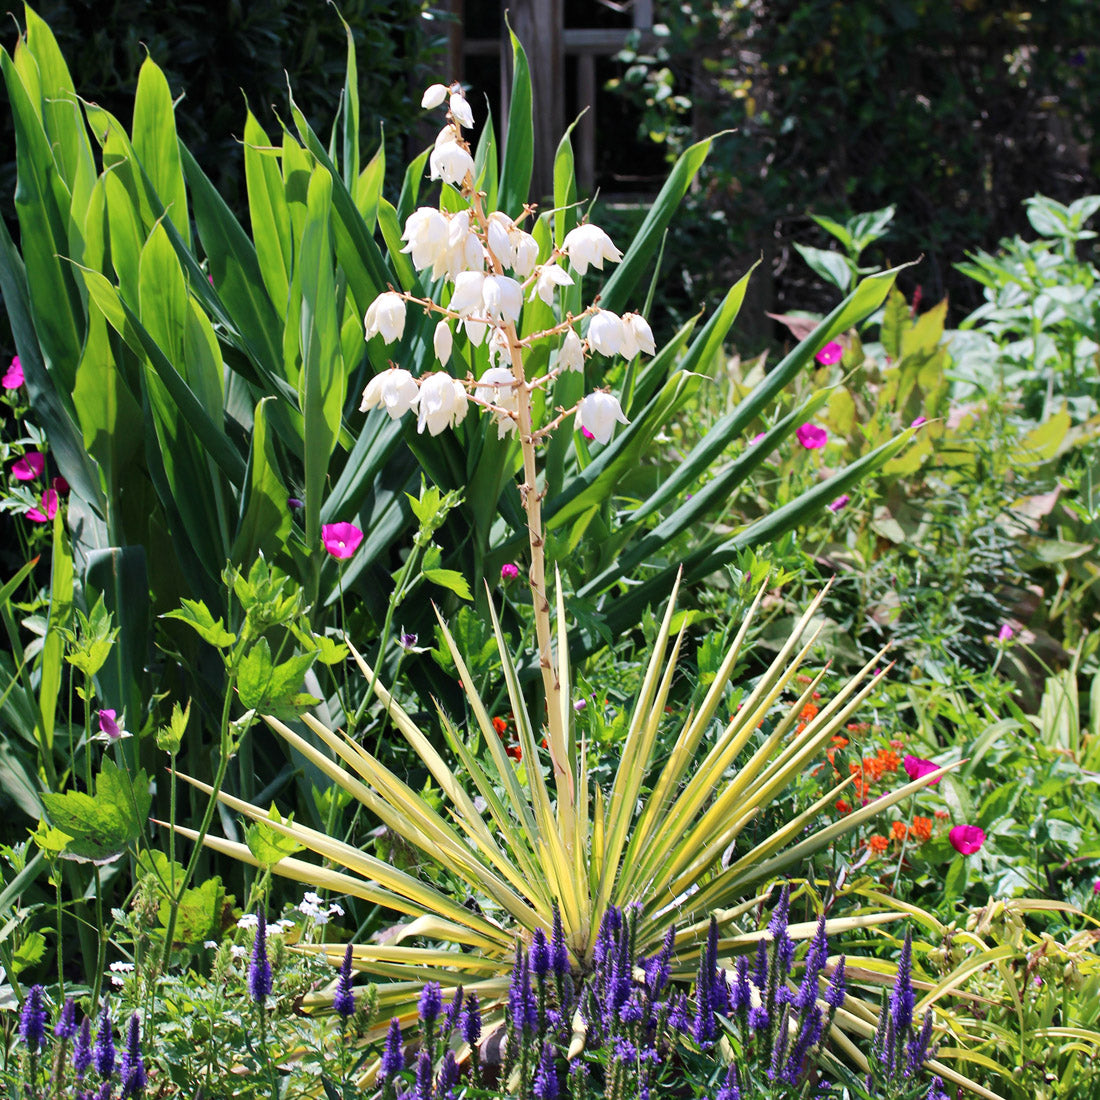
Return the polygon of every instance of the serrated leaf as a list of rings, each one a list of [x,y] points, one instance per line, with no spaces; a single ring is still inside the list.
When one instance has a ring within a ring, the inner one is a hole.
[[[447,569],[425,569],[421,571],[425,578],[433,583],[450,590],[457,594],[462,600],[472,600],[472,595],[467,582],[461,573],[455,570]]]

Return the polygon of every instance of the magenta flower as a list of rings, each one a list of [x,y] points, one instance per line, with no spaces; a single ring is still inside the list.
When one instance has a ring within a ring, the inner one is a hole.
[[[503,581],[510,581],[516,579],[519,575],[519,569],[517,565],[513,563],[504,563],[501,568],[501,577]]]
[[[973,825],[959,825],[952,828],[949,833],[949,841],[958,852],[964,855],[974,854],[981,848],[987,835],[981,828]]]
[[[1012,638],[1014,634],[1014,630],[1008,622],[1002,624],[998,633],[997,640],[1000,642],[1006,642]]]
[[[363,532],[353,524],[345,522],[322,525],[322,538],[325,550],[332,556],[340,560],[345,560],[352,557],[362,541],[364,536]]]
[[[823,365],[831,365],[837,362],[842,358],[843,352],[843,347],[838,341],[830,341],[816,353],[815,359]]]
[[[797,429],[796,434],[798,441],[804,448],[809,450],[822,448],[827,444],[828,435],[825,429],[811,423],[805,423]]]
[[[40,451],[29,451],[13,464],[11,472],[18,481],[30,481],[41,477],[45,468],[45,457]]]
[[[927,422],[927,418],[923,416],[919,416],[911,422],[910,426],[915,428],[921,426]]]
[[[41,502],[42,507],[30,509],[26,513],[26,518],[36,523],[43,523],[53,520],[58,508],[58,492],[54,489],[48,489],[44,492]]]
[[[101,734],[111,741],[119,740],[123,736],[123,732],[116,719],[116,711],[112,709],[99,709],[98,714],[98,727]]]
[[[843,494],[828,504],[826,508],[835,513],[845,507],[850,501],[850,496],[846,494]]]
[[[749,444],[751,446],[756,444],[764,439],[766,432],[759,432],[754,436],[750,439]]]
[[[903,767],[910,780],[916,780],[937,770],[940,766],[931,761],[911,755],[906,755],[903,759]],[[932,781],[930,785],[936,785],[940,782],[939,778]]]
[[[1093,885],[1093,891],[1094,895],[1100,894],[1100,880],[1096,880]]]
[[[13,357],[10,365],[3,376],[2,383],[3,387],[8,390],[16,390],[25,384],[25,377],[19,356],[17,355]]]
[[[71,487],[67,480],[59,475],[51,479],[50,486],[60,497],[64,497],[69,494]]]
[[[593,433],[587,428],[582,426],[581,429],[581,433],[584,438],[589,441],[593,440],[595,437]]]

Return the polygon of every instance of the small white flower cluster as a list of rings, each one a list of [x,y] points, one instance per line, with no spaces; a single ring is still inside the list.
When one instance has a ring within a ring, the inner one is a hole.
[[[344,908],[337,903],[331,903],[326,905],[318,894],[312,891],[305,893],[302,900],[297,907],[302,914],[319,926],[326,925],[335,916],[344,916]]]
[[[130,962],[120,961],[109,963],[110,979],[113,986],[120,988],[124,985],[126,977],[134,972],[135,968],[135,964]]]
[[[459,84],[431,84],[421,100],[425,110],[447,105],[447,123],[438,135],[429,161],[431,178],[459,188],[471,204],[457,213],[421,206],[408,217],[401,237],[415,269],[452,285],[442,304],[390,290],[380,294],[368,308],[363,324],[367,341],[379,335],[388,345],[403,337],[409,300],[443,316],[434,328],[433,349],[441,368],[445,367],[452,354],[455,331],[460,329],[475,348],[488,337],[489,369],[476,381],[459,382],[443,370],[417,377],[395,365],[373,377],[365,389],[360,409],[383,408],[394,419],[416,409],[418,431],[435,435],[463,421],[471,400],[488,409],[501,437],[517,428],[522,389],[544,384],[566,370],[583,371],[587,353],[630,358],[656,352],[652,329],[638,313],[619,314],[592,306],[576,319],[570,313],[562,324],[520,339],[516,332],[525,301],[539,300],[552,309],[558,289],[574,285],[576,277],[623,258],[605,231],[589,222],[574,228],[540,265],[538,242],[519,224],[532,212],[528,208],[518,222],[501,211],[484,212],[473,186],[473,161],[461,130],[473,126],[473,116]],[[575,411],[577,425],[601,443],[609,442],[616,423],[628,423],[616,397],[605,390],[585,396],[573,410],[563,410],[561,419]],[[532,381],[522,376],[522,349],[539,339],[562,336],[548,378]],[[590,317],[585,338],[573,326],[586,316]]]

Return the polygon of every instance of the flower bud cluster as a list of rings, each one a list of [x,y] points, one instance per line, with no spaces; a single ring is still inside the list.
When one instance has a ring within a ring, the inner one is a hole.
[[[574,285],[577,277],[623,258],[606,232],[590,222],[574,227],[540,264],[540,248],[535,236],[522,227],[530,208],[517,220],[500,210],[484,211],[482,194],[475,191],[474,164],[463,132],[473,126],[473,115],[460,85],[436,83],[425,91],[421,105],[426,109],[447,108],[447,122],[438,134],[429,158],[430,176],[460,190],[469,205],[457,211],[421,206],[407,217],[401,239],[415,269],[444,284],[436,298],[421,299],[390,289],[377,296],[364,317],[364,337],[392,344],[404,337],[408,303],[413,302],[439,315],[431,345],[441,369],[451,360],[456,334],[463,333],[472,348],[487,345],[490,368],[477,379],[455,380],[441,370],[417,376],[395,365],[372,378],[364,392],[360,411],[383,407],[393,419],[416,410],[418,431],[435,435],[462,422],[470,402],[483,406],[492,417],[501,438],[528,420],[531,388],[547,385],[565,370],[584,371],[586,354],[629,357],[657,352],[652,331],[645,319],[634,312],[621,315],[592,305],[576,318],[571,315],[547,330],[518,337],[524,304],[538,301],[553,310],[559,290]],[[597,390],[532,434],[531,442],[575,412],[579,429],[600,443],[608,443],[616,425],[628,422],[614,394]],[[525,349],[541,340],[556,340],[557,349],[546,377],[528,380],[522,370]],[[585,336],[577,329],[590,316]]]

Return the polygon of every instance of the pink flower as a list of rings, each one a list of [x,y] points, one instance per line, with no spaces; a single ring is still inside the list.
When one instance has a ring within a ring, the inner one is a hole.
[[[1094,895],[1100,894],[1100,880],[1096,880],[1093,885],[1093,891]]]
[[[843,347],[838,341],[830,341],[816,353],[815,359],[823,365],[831,365],[837,362],[842,358],[843,352]]]
[[[36,523],[44,523],[53,519],[56,514],[58,506],[58,492],[52,488],[45,491],[41,500],[42,510],[37,508],[31,509],[25,513],[26,518]]]
[[[937,770],[940,766],[931,761],[911,755],[907,755],[902,759],[903,767],[910,780],[916,780]],[[940,782],[939,777],[928,784],[934,786]]]
[[[100,733],[104,735],[111,740],[119,740],[122,736],[122,731],[116,720],[116,711],[113,709],[102,709],[98,711],[98,725]]]
[[[997,638],[999,642],[1006,642],[1012,638],[1014,634],[1014,630],[1008,622],[1002,624],[998,633]]]
[[[70,485],[65,478],[59,475],[51,479],[51,487],[60,497],[64,497],[68,495],[71,489]]]
[[[927,422],[927,418],[923,416],[919,416],[911,422],[910,426],[915,428],[921,426]]]
[[[825,429],[811,423],[806,423],[797,428],[796,435],[799,442],[804,448],[809,450],[822,448],[827,444],[828,435]]]
[[[964,855],[974,854],[981,848],[984,842],[986,835],[981,828],[973,825],[959,825],[952,828],[949,833],[949,841],[958,852]]]
[[[19,356],[17,355],[13,357],[10,365],[4,375],[2,381],[3,387],[8,390],[16,390],[25,384],[25,377]]]
[[[763,440],[765,436],[766,432],[760,432],[750,439],[749,444],[751,446],[756,444]]]
[[[513,563],[504,563],[501,568],[501,578],[505,581],[510,581],[516,579],[519,575],[519,569],[517,565]]]
[[[831,511],[835,513],[845,507],[850,501],[850,496],[846,494],[843,494],[827,505],[827,508]]]
[[[362,531],[353,524],[345,522],[322,525],[322,539],[325,550],[332,556],[340,560],[345,560],[352,557],[362,541],[364,536]]]
[[[582,436],[587,440],[591,441],[595,438],[594,434],[587,428],[582,426],[581,431]]]
[[[28,451],[12,466],[12,474],[18,481],[32,481],[43,475],[45,467],[45,458],[42,453],[35,451]]]

